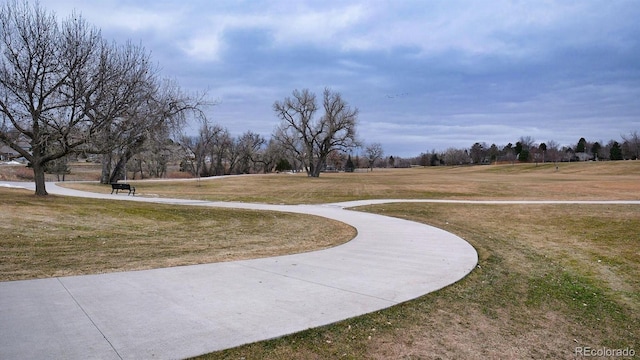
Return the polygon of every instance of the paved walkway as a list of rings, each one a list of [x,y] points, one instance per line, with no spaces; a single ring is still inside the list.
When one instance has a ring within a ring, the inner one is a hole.
[[[51,194],[160,203],[283,211],[316,215],[338,220],[356,227],[358,234],[351,242],[327,250],[270,258],[140,271],[7,282],[0,282],[0,359],[171,359],[188,357],[280,336],[375,311],[424,295],[460,280],[477,265],[477,253],[467,242],[452,234],[436,228],[405,220],[348,210],[343,207],[382,201],[291,206],[214,202],[89,193],[61,188],[50,182],[46,187]],[[32,186],[25,183],[0,183],[0,186]]]

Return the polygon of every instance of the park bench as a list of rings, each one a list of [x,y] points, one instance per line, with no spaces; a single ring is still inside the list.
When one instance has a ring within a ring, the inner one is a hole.
[[[134,187],[129,184],[112,183],[111,185],[112,187],[112,191],[111,193],[112,195],[115,190],[117,195],[118,193],[118,191],[121,190],[127,190],[129,191],[128,195],[134,194],[132,195],[135,196],[135,187]]]

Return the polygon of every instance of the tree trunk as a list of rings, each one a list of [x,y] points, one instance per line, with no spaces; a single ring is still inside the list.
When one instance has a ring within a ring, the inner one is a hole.
[[[326,161],[326,158],[320,158],[316,163],[312,163],[310,168],[310,172],[309,176],[311,177],[315,177],[315,178],[319,177],[321,172],[324,168],[325,167],[324,165]]]
[[[102,167],[100,181],[101,184],[109,184],[110,175],[111,171],[111,153],[105,153],[102,157]]]
[[[146,138],[143,136],[136,139],[136,140],[132,145],[127,147],[125,152],[120,158],[116,164],[110,177],[109,178],[109,183],[117,182],[121,176],[126,175],[126,164],[128,160],[132,158],[134,154],[138,153],[139,148],[140,149]]]
[[[137,162],[138,160],[138,168],[140,172],[140,179],[144,179],[144,176],[142,163],[142,159],[138,159]]]
[[[116,183],[123,175],[126,170],[126,156],[122,156],[118,161],[115,166],[111,175],[109,178],[109,183]]]
[[[315,165],[313,161],[313,153],[311,148],[307,148],[308,158],[308,166],[306,166],[307,174],[310,177],[317,177],[320,175],[315,175],[316,166]]]
[[[34,173],[34,177],[36,189],[35,190],[35,195],[40,196],[45,196],[49,194],[46,190],[45,179],[45,169],[43,165],[38,161],[33,161],[32,164]]]

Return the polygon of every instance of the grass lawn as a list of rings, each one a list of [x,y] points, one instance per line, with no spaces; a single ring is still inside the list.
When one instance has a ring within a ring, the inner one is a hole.
[[[249,176],[213,177],[180,182],[180,192],[176,191],[176,181],[130,182],[135,185],[141,196],[166,196],[219,201],[236,201],[284,204],[321,203],[378,198],[496,199],[593,200],[640,199],[640,161],[620,161],[614,162],[561,163],[556,170],[555,164],[525,164],[492,166],[442,167],[403,169],[376,169],[372,172],[338,173],[324,173],[318,178],[309,178],[304,174],[273,174]],[[66,187],[110,193],[111,187],[95,183],[64,183]]]
[[[353,238],[356,234],[355,229],[343,223],[323,218],[290,213],[222,209],[111,201],[56,196],[36,197],[30,191],[0,188],[0,201],[2,212],[0,219],[0,281],[145,269],[225,261],[263,257],[310,251],[336,246]]]
[[[573,358],[576,347],[640,350],[640,205],[490,205],[400,203],[364,207],[359,209],[434,225],[461,236],[472,244],[479,252],[479,266],[463,280],[439,291],[388,309],[277,339],[255,343],[203,356],[212,359],[289,359],[293,358],[402,359]],[[640,160],[623,162],[560,164],[557,172],[554,165],[517,165],[391,170],[349,174],[324,174],[318,179],[286,174],[225,178],[185,182],[147,182],[135,185],[143,195],[180,196],[190,198],[278,203],[319,203],[371,198],[527,199],[582,200],[640,199]],[[165,231],[187,233],[181,243],[187,243],[209,225],[214,209],[195,209],[155,205],[130,211],[132,224],[123,224],[118,216],[122,204],[52,197],[44,200],[13,190],[0,190],[0,195],[10,191],[13,202],[24,202],[23,208],[5,211],[8,199],[0,197],[3,215],[19,211],[28,215],[14,216],[12,232],[30,233],[29,220],[36,220],[40,227],[49,226],[41,234],[65,234],[71,224],[87,224],[106,213],[115,218],[104,224],[103,234],[141,224],[127,236],[119,236],[118,241],[142,232],[150,233],[156,223],[166,220]],[[16,253],[30,253],[37,242],[14,239]],[[46,267],[47,253],[66,252],[65,242],[61,241],[42,256],[43,261],[30,267]],[[238,230],[237,238],[245,238],[243,223],[230,222],[219,229]],[[69,185],[110,193],[110,188],[92,184]],[[135,246],[143,253],[156,252],[157,243]],[[61,214],[57,221],[48,221],[51,214],[42,214],[50,208]],[[62,269],[41,271],[49,276],[66,272],[66,264]],[[271,223],[263,223],[253,228],[279,226]],[[256,221],[266,216],[242,215]],[[212,217],[225,218],[226,209]],[[159,255],[157,261],[162,267],[165,255]],[[295,243],[285,251],[297,252]],[[264,243],[249,248],[259,251]],[[8,233],[3,221],[2,233]]]
[[[640,349],[640,206],[562,205],[475,205],[430,204],[388,204],[361,208],[361,210],[409,219],[437,226],[463,237],[479,251],[479,266],[465,279],[442,290],[385,310],[285,337],[206,355],[201,359],[287,359],[294,358],[317,359],[335,358],[354,359],[548,359],[574,358],[575,347]]]

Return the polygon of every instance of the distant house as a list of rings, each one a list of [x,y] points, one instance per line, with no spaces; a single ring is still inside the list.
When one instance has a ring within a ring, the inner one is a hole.
[[[10,147],[6,145],[2,144],[0,144],[0,161],[3,161],[20,160],[22,157],[19,153]]]
[[[0,161],[9,161],[17,157],[19,157],[19,155],[16,151],[9,147],[5,145],[0,145]]]

